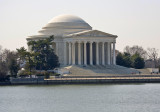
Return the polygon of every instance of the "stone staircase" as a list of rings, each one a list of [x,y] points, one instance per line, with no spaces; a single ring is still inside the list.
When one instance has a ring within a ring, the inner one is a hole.
[[[147,69],[136,69],[139,71],[143,74],[151,74],[149,70],[150,69],[145,68]]]
[[[69,74],[66,75],[81,76],[86,75],[90,76],[91,74],[91,76],[104,75],[104,76],[109,75],[118,75],[116,74],[120,75],[135,74],[139,74],[139,71],[135,69],[129,68],[124,67],[116,65],[109,65],[105,66],[99,65],[100,66],[94,65],[90,66],[92,65],[83,66],[75,65],[73,66],[63,67],[66,68],[69,70]]]

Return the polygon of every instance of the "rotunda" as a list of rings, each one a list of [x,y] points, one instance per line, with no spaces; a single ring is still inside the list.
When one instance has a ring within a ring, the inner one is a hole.
[[[54,35],[54,39],[53,46],[55,52],[59,58],[59,61],[61,65],[107,65],[116,64],[115,53],[115,45],[117,36],[97,30],[92,30],[92,28],[89,24],[79,17],[72,15],[61,15],[56,17],[55,17],[51,20],[39,31],[37,35],[29,36],[27,39],[27,41],[43,39],[50,37],[52,35]],[[30,51],[30,46],[29,49]]]

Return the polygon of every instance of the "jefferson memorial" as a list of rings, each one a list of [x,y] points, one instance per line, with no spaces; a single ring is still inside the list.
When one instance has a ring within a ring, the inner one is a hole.
[[[59,61],[61,65],[114,65],[116,64],[115,51],[115,45],[117,36],[104,32],[97,30],[93,30],[91,26],[89,24],[79,17],[72,15],[62,15],[55,17],[50,21],[39,31],[38,30],[38,34],[27,37],[27,41],[43,39],[50,37],[52,35],[54,35],[54,40],[52,46],[55,52],[59,58]],[[29,45],[28,50],[31,50],[31,47]]]

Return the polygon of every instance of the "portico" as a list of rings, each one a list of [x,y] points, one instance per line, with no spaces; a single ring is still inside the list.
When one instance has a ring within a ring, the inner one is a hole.
[[[79,40],[75,41],[74,40],[72,41],[66,41],[64,45],[66,45],[64,49],[64,50],[64,55],[65,53],[66,57],[64,57],[64,63],[66,63],[66,65],[109,65],[111,64],[115,65],[116,58],[115,57],[115,42],[103,41],[104,42],[98,41],[83,41]],[[65,52],[65,51],[69,51],[67,52]],[[75,50],[77,49],[78,51]],[[88,47],[87,45],[88,43]]]

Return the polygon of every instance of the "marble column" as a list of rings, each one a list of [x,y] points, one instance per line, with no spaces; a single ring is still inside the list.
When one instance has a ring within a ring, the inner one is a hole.
[[[58,53],[58,42],[56,42],[56,55],[59,56]]]
[[[99,65],[99,42],[96,42],[96,64]]]
[[[64,42],[64,65],[67,65],[67,57],[66,52],[67,54],[66,49],[67,51],[66,46],[66,42]]]
[[[75,65],[75,42],[72,42],[72,65]]]
[[[86,46],[86,42],[84,42],[84,65],[87,65],[87,53],[86,50],[87,52]]]
[[[32,45],[29,45],[28,47],[28,51],[31,52],[32,50]]]
[[[71,65],[71,42],[69,42],[69,65]]]
[[[115,41],[113,44],[113,65],[116,65],[116,61],[115,50]]]
[[[107,44],[107,63],[109,66],[111,62],[109,61],[111,61],[110,58],[111,54],[111,50],[109,49],[111,49],[111,45],[109,41]]]
[[[104,56],[105,58],[104,49],[104,42],[102,42],[102,65],[105,65],[105,59]]]
[[[90,42],[90,65],[93,65],[93,58],[92,47],[92,43],[94,42]]]
[[[78,65],[81,65],[81,42],[78,42]]]

